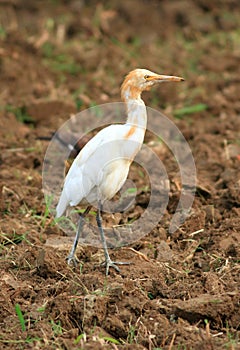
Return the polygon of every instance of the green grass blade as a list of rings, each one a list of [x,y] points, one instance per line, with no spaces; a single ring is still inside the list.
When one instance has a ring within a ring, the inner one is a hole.
[[[119,341],[114,338],[110,337],[106,337],[108,336],[101,338],[104,339],[104,340],[114,344],[118,345],[121,343]]]
[[[185,107],[184,107],[180,109],[175,110],[173,113],[175,117],[181,119],[183,116],[199,112],[207,110],[208,107],[209,106],[203,103],[202,103],[194,105]]]
[[[22,330],[22,331],[26,331],[26,327],[24,318],[19,304],[16,304],[15,306],[15,310],[19,320]]]

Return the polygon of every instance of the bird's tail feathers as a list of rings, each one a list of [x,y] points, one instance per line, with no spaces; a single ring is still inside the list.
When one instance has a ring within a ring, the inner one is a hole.
[[[56,208],[56,218],[57,218],[61,217],[64,213],[69,203],[68,199],[64,190],[63,190],[60,197],[58,204]]]

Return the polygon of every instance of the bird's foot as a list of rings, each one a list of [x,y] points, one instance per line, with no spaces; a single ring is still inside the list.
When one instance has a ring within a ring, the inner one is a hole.
[[[129,262],[121,262],[119,261],[113,262],[109,257],[105,262],[100,265],[107,267],[106,268],[106,276],[107,276],[109,272],[109,268],[111,267],[115,269],[118,272],[120,272],[120,270],[118,266],[116,265],[128,265],[131,263]]]
[[[70,254],[66,259],[69,266],[70,265],[72,264],[75,268],[76,267],[78,262],[75,256]]]

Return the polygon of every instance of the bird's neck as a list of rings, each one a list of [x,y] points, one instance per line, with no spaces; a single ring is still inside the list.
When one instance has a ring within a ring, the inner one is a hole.
[[[135,126],[144,130],[144,132],[145,132],[147,124],[147,116],[146,107],[142,99],[140,98],[138,99],[129,99],[125,100],[125,101],[127,108],[127,124],[130,124]]]
[[[147,121],[147,116],[146,107],[143,100],[141,98],[141,90],[134,87],[129,84],[128,81],[125,81],[122,86],[121,95],[122,99],[126,104],[128,117],[127,118],[127,124],[135,125],[136,126],[140,128],[146,129]]]

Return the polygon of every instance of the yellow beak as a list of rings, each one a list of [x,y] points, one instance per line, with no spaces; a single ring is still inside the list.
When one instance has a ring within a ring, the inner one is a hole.
[[[153,75],[155,76],[150,76],[146,79],[149,81],[163,82],[167,81],[172,82],[177,82],[184,81],[185,79],[181,77],[174,76],[162,75]]]

